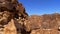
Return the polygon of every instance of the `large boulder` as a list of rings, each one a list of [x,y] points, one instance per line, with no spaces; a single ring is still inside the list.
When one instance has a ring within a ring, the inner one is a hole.
[[[11,20],[8,24],[4,26],[4,34],[17,34],[16,25],[15,27],[14,20],[12,18]]]
[[[17,0],[0,0],[0,11],[1,9],[4,10],[13,10],[15,6],[16,8],[17,4]]]
[[[24,25],[23,27],[24,24],[23,24],[25,20],[26,18],[27,20],[28,15],[25,10],[26,9],[22,6],[21,2],[20,4],[17,0],[0,0],[0,31],[3,30],[2,32],[4,32],[4,34],[20,34],[27,31],[24,31],[24,27],[23,29]],[[12,19],[13,19],[13,20],[12,21]],[[5,27],[5,25],[6,25],[6,26]]]

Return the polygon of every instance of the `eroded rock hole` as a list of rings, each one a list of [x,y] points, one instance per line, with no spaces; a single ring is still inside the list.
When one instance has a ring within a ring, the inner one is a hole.
[[[60,31],[60,27],[59,26],[58,31]]]

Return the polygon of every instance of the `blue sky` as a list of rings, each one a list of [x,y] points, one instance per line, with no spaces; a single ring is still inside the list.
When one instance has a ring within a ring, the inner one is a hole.
[[[22,3],[25,8],[27,13],[30,15],[35,14],[40,15],[45,14],[49,14],[57,12],[60,13],[60,0],[17,0]]]

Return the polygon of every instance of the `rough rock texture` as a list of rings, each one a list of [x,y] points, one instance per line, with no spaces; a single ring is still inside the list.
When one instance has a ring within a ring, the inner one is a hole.
[[[31,32],[31,34],[58,34],[58,30],[60,32],[60,28],[59,25],[60,25],[60,22],[59,23],[60,19],[59,18],[60,17],[60,14],[57,13],[54,13],[54,14],[44,14],[44,15],[38,16],[38,15],[32,15],[28,17],[28,20],[25,20],[24,25],[25,25],[25,29],[27,32]],[[53,30],[51,32],[49,30]],[[36,32],[34,33],[34,32]],[[44,32],[46,32],[44,33]],[[47,31],[46,30],[47,30]],[[40,32],[41,31],[41,32]],[[43,33],[42,32],[43,32]],[[50,32],[50,33],[49,32]]]
[[[22,4],[23,3],[20,3],[16,0],[0,0],[0,34],[60,34],[60,14],[56,13],[52,14],[48,14],[40,15],[41,16],[37,15],[33,15],[29,16],[28,15],[25,10],[25,9]]]
[[[20,4],[17,0],[0,0],[0,34],[22,34],[22,33],[24,29],[23,28],[24,25],[23,24],[24,20],[26,20],[28,16],[29,15],[25,12],[25,8],[22,6],[21,2]],[[26,31],[24,31],[24,32],[25,32]]]
[[[55,14],[46,14],[41,16],[35,15],[29,16],[28,20],[27,21],[29,22],[25,22],[25,24],[27,27],[28,28],[29,26],[29,29],[32,29],[30,30],[35,29],[39,29],[40,28],[45,29],[49,29],[58,28],[58,23],[57,23]]]
[[[14,9],[15,6],[16,8],[17,4],[17,0],[0,0],[0,9],[3,10],[10,10]]]
[[[15,24],[13,19],[11,19],[11,20],[8,24],[3,27],[5,27],[4,30],[4,34],[17,34],[17,32]]]
[[[58,31],[54,29],[49,30],[47,29],[48,30],[38,29],[36,30],[32,30],[30,34],[58,34]]]
[[[25,27],[27,32],[28,31],[35,29],[39,29],[41,26],[41,22],[40,24],[41,20],[40,21],[41,17],[40,19],[41,16],[33,15],[34,16],[29,16],[27,21],[26,19],[24,23],[24,25],[27,27]]]
[[[22,17],[23,18],[27,18],[28,14],[25,12],[25,8],[23,7],[21,3],[18,3],[18,7],[17,5],[16,10],[18,11],[18,15]]]

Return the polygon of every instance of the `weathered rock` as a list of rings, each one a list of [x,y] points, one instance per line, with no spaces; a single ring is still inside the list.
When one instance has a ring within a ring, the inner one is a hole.
[[[17,5],[16,10],[18,11],[18,15],[23,18],[26,18],[27,20],[28,15],[25,11],[25,9],[22,4],[23,3],[18,3],[18,7]]]
[[[42,30],[38,29],[36,30],[32,30],[30,34],[43,34],[43,30],[41,29]]]
[[[4,34],[17,34],[16,25],[15,27],[14,20],[12,18],[11,20],[8,24],[4,26]]]
[[[57,24],[59,23],[57,23],[55,14],[50,14],[52,15],[42,15],[43,19],[42,17],[42,25],[41,23],[42,27],[42,28],[47,29],[53,28],[57,28]]]
[[[20,3],[16,0],[0,0],[0,33],[3,34],[20,34],[24,32],[27,32],[25,31],[24,30],[24,22],[28,15],[25,11],[25,9],[22,5],[21,3]],[[21,19],[20,20],[20,18],[21,18]],[[1,30],[2,30],[2,31],[1,32]]]
[[[30,25],[30,21],[26,20],[25,19],[24,24],[25,28],[24,29],[28,32],[31,30]]]
[[[0,10],[13,10],[15,6],[16,8],[17,5],[17,0],[0,0]]]
[[[44,15],[40,15],[42,16],[35,15],[29,16],[28,20],[24,22],[24,24],[27,32],[28,31],[34,30],[42,28],[43,29],[55,29],[53,28],[58,29],[58,24],[56,20],[56,14],[46,14]]]
[[[23,24],[21,23],[23,23],[20,19],[20,24],[19,21],[15,20],[14,23],[15,21],[15,27],[16,25],[17,32],[21,34],[21,33],[23,29]]]
[[[8,11],[3,11],[5,12],[0,12],[0,24],[4,25],[5,24],[6,24],[10,21],[11,17],[10,19],[11,15]]]
[[[58,30],[54,29],[45,29],[47,30],[43,29],[45,30],[41,29],[36,29],[38,30],[32,30],[30,34],[58,34]]]
[[[29,16],[28,15],[25,10],[25,9],[22,4],[23,3],[19,3],[18,0],[0,0],[0,33],[2,34],[60,34],[60,18],[60,14],[56,13],[52,14],[48,14],[40,15],[41,16],[37,15],[33,15]],[[59,32],[59,33],[58,33],[58,32]]]
[[[57,13],[56,15],[56,19],[59,26],[60,26],[60,14]]]

